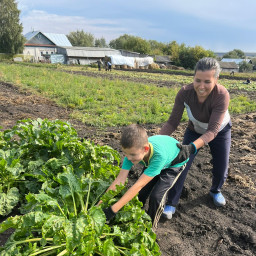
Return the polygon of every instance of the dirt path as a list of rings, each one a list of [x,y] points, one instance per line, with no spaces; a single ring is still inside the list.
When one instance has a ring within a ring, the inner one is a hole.
[[[223,193],[227,200],[227,205],[223,208],[216,208],[210,199],[209,192],[211,181],[211,168],[209,150],[206,146],[198,155],[188,175],[179,205],[176,213],[171,221],[161,220],[156,233],[163,256],[172,255],[182,256],[215,255],[221,256],[230,255],[246,255],[251,256],[256,255],[256,190],[255,186],[256,170],[256,162],[255,158],[256,146],[256,113],[249,114],[232,117],[233,126],[232,131],[232,145],[230,157],[230,167],[228,180],[223,188]],[[89,138],[100,144],[107,144],[120,151],[119,142],[120,128],[110,128],[102,130],[91,127],[69,118],[70,110],[59,107],[53,102],[41,97],[35,96],[28,92],[19,90],[16,86],[0,82],[0,125],[4,130],[12,127],[17,120],[29,118],[34,119],[39,118],[58,119],[69,121],[77,129],[79,136]],[[160,125],[146,125],[150,135],[157,134]],[[180,140],[182,139],[182,134],[185,124],[183,124],[173,136]],[[10,234],[10,230],[0,235],[0,244],[2,245]],[[131,184],[137,175],[136,169],[131,175]]]

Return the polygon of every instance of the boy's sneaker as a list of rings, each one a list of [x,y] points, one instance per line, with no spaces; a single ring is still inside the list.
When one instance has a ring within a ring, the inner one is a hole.
[[[221,192],[216,193],[210,192],[210,195],[213,199],[215,205],[218,206],[224,206],[226,203],[226,201],[224,197]]]
[[[170,206],[171,205],[166,205],[162,214],[163,216],[164,217],[168,219],[172,219],[172,215],[175,213],[176,207]]]

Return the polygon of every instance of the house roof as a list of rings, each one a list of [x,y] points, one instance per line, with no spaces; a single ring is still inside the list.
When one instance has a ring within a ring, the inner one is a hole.
[[[44,35],[46,37],[54,44],[57,46],[72,46],[70,42],[66,36],[67,35],[62,34],[50,33],[44,33],[40,31],[34,31],[30,32],[29,31],[26,35],[25,33],[25,38],[26,38],[28,42],[30,40],[38,34],[40,33]]]
[[[102,58],[106,56],[117,55],[121,55],[121,52],[118,50],[113,49],[109,48],[90,47],[58,47],[66,50],[67,57],[68,56],[77,57],[98,58]]]
[[[239,67],[237,66],[239,65],[234,62],[224,62],[220,61],[219,63],[221,68],[224,69],[222,68],[229,69],[238,69]]]
[[[252,61],[249,59],[234,59],[228,58],[224,58],[220,61],[223,62],[235,62],[236,64],[240,64],[241,62],[246,61],[248,63]]]
[[[156,62],[169,63],[171,62],[171,60],[169,56],[161,56],[157,55],[156,54],[155,59]]]

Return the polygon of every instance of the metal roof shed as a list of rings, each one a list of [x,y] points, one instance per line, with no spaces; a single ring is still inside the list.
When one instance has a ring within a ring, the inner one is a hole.
[[[223,62],[234,62],[239,65],[240,64],[245,61],[245,62],[250,63],[252,63],[251,59],[234,59],[228,58],[224,58],[220,61]]]
[[[239,65],[234,62],[225,62],[219,61],[219,62],[222,72],[231,72],[229,71],[239,72]]]
[[[40,45],[47,44],[57,46],[72,46],[66,35],[62,34],[48,33],[44,33],[40,31],[34,31],[30,32],[29,31],[26,35],[25,33],[25,39],[26,37],[27,41],[25,44],[26,45]]]
[[[75,63],[84,65],[94,63],[98,60],[101,59],[105,58],[105,56],[116,55],[121,55],[121,51],[109,48],[89,47],[58,47],[57,52],[66,56],[67,58],[67,62],[71,64],[71,63],[74,64]]]
[[[104,58],[105,56],[112,55],[121,55],[120,51],[114,49],[108,48],[89,47],[58,47],[58,53],[65,54],[69,57],[89,58]]]

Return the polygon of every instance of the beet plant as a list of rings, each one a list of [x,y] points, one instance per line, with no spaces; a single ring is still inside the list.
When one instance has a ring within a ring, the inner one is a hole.
[[[5,211],[3,215],[9,214],[19,199],[21,214],[7,219],[0,224],[0,233],[10,228],[15,230],[6,243],[0,250],[0,256],[67,255],[160,255],[159,247],[156,241],[156,236],[152,229],[151,219],[142,208],[142,204],[137,198],[133,199],[118,212],[116,216],[110,223],[106,223],[106,218],[102,209],[114,204],[125,193],[126,189],[124,185],[117,186],[117,190],[104,193],[118,173],[120,157],[118,153],[110,147],[96,145],[92,142],[80,139],[73,128],[67,123],[58,120],[52,121],[39,119],[35,121],[29,119],[21,121],[12,129],[1,133],[0,164],[0,173],[5,181],[1,185],[1,196],[5,196],[7,204],[0,204]],[[11,201],[12,195],[16,195],[16,200]],[[99,200],[103,200],[102,204],[98,205]]]
[[[141,208],[141,203],[135,198],[118,213],[116,217],[112,222],[107,224],[104,212],[103,213],[102,208],[117,201],[124,192],[124,186],[118,186],[116,191],[110,191],[102,197],[103,203],[99,206],[95,206],[102,194],[110,184],[102,180],[92,178],[89,174],[80,179],[74,172],[71,166],[68,166],[63,173],[58,174],[56,181],[59,185],[54,188],[46,187],[37,194],[30,193],[26,196],[27,202],[25,209],[27,213],[21,216],[10,217],[0,225],[0,233],[9,228],[14,228],[15,231],[2,249],[1,255],[68,255],[159,255],[159,248],[155,240],[155,235],[151,229],[151,222],[150,218]]]

